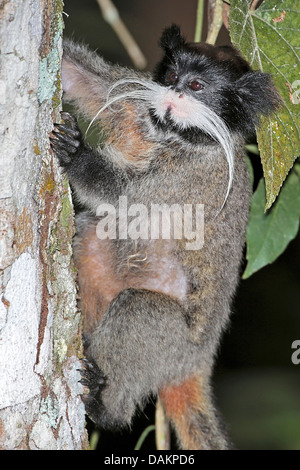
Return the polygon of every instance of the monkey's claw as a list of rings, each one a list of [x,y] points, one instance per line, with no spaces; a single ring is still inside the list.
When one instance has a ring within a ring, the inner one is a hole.
[[[106,378],[98,366],[94,361],[83,359],[82,362],[83,368],[79,370],[81,374],[81,378],[80,383],[85,386],[89,389],[89,396],[96,397],[100,393],[106,384]]]
[[[69,124],[62,124],[54,123],[54,129],[51,134],[50,139],[51,147],[54,151],[59,160],[61,166],[68,166],[71,162],[72,158],[74,158],[79,148],[82,144],[83,140],[81,132],[78,126],[77,119],[67,112],[61,112],[61,117]]]

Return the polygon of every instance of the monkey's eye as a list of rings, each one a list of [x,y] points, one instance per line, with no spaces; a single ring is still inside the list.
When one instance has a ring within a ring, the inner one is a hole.
[[[172,72],[169,76],[169,78],[171,82],[175,82],[177,81],[179,77],[178,76],[175,72]]]
[[[191,81],[189,84],[188,84],[190,88],[194,91],[199,91],[203,89],[204,87],[203,83],[200,82],[196,80]]]

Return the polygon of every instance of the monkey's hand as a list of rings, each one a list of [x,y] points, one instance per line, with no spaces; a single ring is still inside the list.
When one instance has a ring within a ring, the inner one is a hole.
[[[60,114],[66,123],[64,124],[55,124],[55,128],[50,137],[51,147],[58,159],[61,166],[66,173],[79,202],[83,204],[89,210],[96,213],[98,205],[104,198],[108,198],[122,190],[122,185],[127,183],[126,174],[124,177],[124,171],[119,168],[115,168],[112,162],[108,161],[105,155],[94,150],[85,143],[77,122],[76,118],[65,111]]]
[[[78,156],[80,147],[83,145],[83,139],[82,134],[79,128],[76,118],[67,112],[61,112],[61,116],[64,121],[68,122],[68,124],[59,124],[55,123],[55,129],[52,133],[52,136],[50,137],[51,147],[54,151],[62,167],[68,167],[72,163],[72,159]]]

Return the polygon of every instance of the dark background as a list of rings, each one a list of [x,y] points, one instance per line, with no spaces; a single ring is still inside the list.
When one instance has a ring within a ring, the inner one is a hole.
[[[300,313],[299,304],[300,272],[300,236],[290,244],[285,253],[273,264],[264,268],[247,280],[241,281],[234,304],[230,327],[224,336],[220,349],[214,376],[214,385],[216,402],[228,426],[230,436],[238,449],[300,449],[300,365],[294,365],[291,360],[291,345],[293,341],[300,338]],[[164,27],[174,22],[180,25],[184,34],[189,41],[193,41],[196,18],[197,0],[182,1],[178,0],[115,0],[115,4],[123,20],[136,40],[148,60],[147,70],[151,70],[161,55],[157,45],[161,32]],[[64,10],[69,16],[65,16],[65,36],[88,43],[93,49],[97,49],[105,59],[131,67],[131,61],[119,40],[109,25],[103,21],[100,10],[95,0],[64,0]],[[99,450],[120,452],[131,451],[143,429],[154,421],[154,406],[150,403],[145,410],[135,421],[131,432],[124,431],[115,435],[108,433],[101,433]],[[152,432],[144,443],[143,450],[155,450]],[[229,43],[228,33],[223,27],[218,40],[219,45]],[[257,157],[252,157],[259,175],[261,168]]]

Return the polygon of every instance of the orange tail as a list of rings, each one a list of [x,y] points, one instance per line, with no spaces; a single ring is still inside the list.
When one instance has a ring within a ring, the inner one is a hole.
[[[221,430],[213,407],[211,401],[209,391],[209,386],[205,385],[201,375],[193,376],[178,385],[170,385],[161,390],[159,394],[165,409],[166,414],[176,432],[180,448],[188,450],[224,450],[228,448],[228,443]]]

